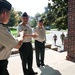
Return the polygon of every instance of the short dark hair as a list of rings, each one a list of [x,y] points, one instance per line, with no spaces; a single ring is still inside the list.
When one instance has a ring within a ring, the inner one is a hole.
[[[22,17],[28,17],[28,15],[25,11],[22,15]]]
[[[0,11],[3,9],[8,9],[6,10],[10,11],[12,6],[8,1],[4,0],[0,0]]]

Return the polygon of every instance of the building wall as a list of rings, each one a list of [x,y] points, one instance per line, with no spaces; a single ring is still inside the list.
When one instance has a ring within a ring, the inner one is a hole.
[[[67,59],[73,61],[75,61],[75,0],[68,0],[68,36],[67,47],[65,47],[65,51],[67,48],[67,53],[68,51],[67,55]]]

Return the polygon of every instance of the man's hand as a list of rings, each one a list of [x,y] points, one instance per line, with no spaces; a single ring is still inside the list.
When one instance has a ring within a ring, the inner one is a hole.
[[[15,48],[19,49],[21,46],[23,42],[24,41],[19,41],[16,47]]]
[[[24,38],[24,31],[22,31],[21,33],[20,31],[18,38],[17,36],[18,43],[16,47],[15,48],[19,49],[21,46],[23,42]]]
[[[35,34],[31,36],[34,38],[36,38],[38,36]]]
[[[32,37],[34,38],[38,37],[38,33],[34,32],[36,33],[33,33]]]

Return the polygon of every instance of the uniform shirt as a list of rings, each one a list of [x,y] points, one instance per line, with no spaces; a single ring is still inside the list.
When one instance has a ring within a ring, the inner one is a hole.
[[[21,22],[18,26],[18,35],[19,33],[19,32],[24,31],[25,34],[32,34],[32,30],[29,24],[24,25],[23,26]],[[28,42],[32,41],[32,38],[30,37],[26,38],[22,41],[24,42]]]
[[[0,60],[4,60],[8,58],[9,57],[11,53],[11,49],[16,46],[18,42],[16,41],[10,33],[10,31],[9,33],[7,28],[5,28],[1,23],[0,25]]]
[[[38,26],[34,29],[34,33],[35,31],[38,35],[38,37],[34,39],[40,42],[42,42],[46,40],[46,37],[44,25],[42,28],[39,28]]]

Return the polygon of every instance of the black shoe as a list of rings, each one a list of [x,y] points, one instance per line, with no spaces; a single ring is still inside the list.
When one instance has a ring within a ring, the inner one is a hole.
[[[40,63],[39,65],[36,66],[39,67],[40,67]]]
[[[41,66],[45,66],[45,64],[41,64]]]
[[[39,73],[36,72],[31,72],[28,74],[35,75]]]

